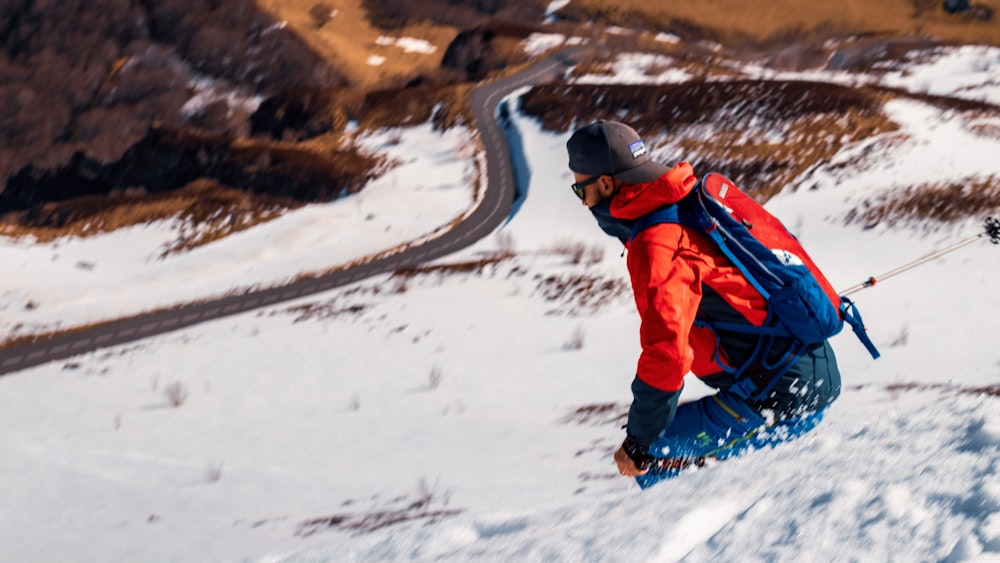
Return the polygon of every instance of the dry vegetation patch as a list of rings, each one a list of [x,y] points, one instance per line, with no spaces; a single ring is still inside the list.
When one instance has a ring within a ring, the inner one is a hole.
[[[435,276],[442,278],[453,275],[482,275],[488,270],[495,272],[498,265],[513,258],[513,254],[503,253],[476,260],[455,263],[422,265],[400,268],[393,272],[393,278],[397,279],[397,289],[405,287],[405,281],[422,276]],[[515,273],[519,271],[515,269]]]
[[[994,139],[1000,139],[1000,123],[978,123],[972,122],[969,126],[970,131],[971,131],[978,136],[982,137],[986,137]]]
[[[339,513],[327,516],[309,519],[300,523],[296,535],[307,537],[325,530],[334,529],[346,530],[358,534],[371,533],[388,527],[415,522],[422,522],[427,525],[434,524],[445,518],[461,514],[464,510],[448,508],[451,492],[441,488],[437,482],[431,483],[422,478],[418,484],[418,489],[415,497],[401,496],[387,502],[380,508],[372,508],[364,511]],[[347,501],[344,505],[353,505],[356,501]]]
[[[890,227],[900,224],[917,223],[929,220],[941,223],[952,223],[973,216],[985,216],[1000,211],[1000,180],[995,175],[986,178],[970,177],[955,182],[924,184],[900,188],[863,202],[859,207],[848,214],[845,220],[847,224],[860,224],[867,228],[873,228],[883,224]]]
[[[249,194],[242,190],[224,186],[209,180],[197,180],[177,190],[160,193],[127,190],[116,194],[84,196],[61,202],[51,202],[27,211],[8,215],[6,224],[1,227],[4,235],[21,236],[30,235],[40,242],[46,242],[69,235],[78,236],[89,236],[129,226],[176,218],[181,224],[177,238],[164,248],[161,256],[192,248],[245,229],[278,216],[289,209],[299,207],[305,204],[292,199]]]
[[[379,160],[351,149],[317,152],[287,145],[250,141],[241,142],[203,132],[181,129],[154,129],[119,160],[106,164],[79,156],[65,167],[53,172],[29,168],[10,178],[0,197],[5,235],[32,235],[44,240],[67,235],[84,236],[113,230],[125,226],[176,217],[189,223],[172,250],[210,241],[268,219],[284,211],[310,202],[325,201],[362,189],[378,170]]]
[[[723,172],[761,200],[766,200],[808,169],[828,160],[846,145],[897,128],[882,112],[884,94],[868,89],[856,89],[832,84],[797,81],[784,82],[753,80],[711,81],[700,80],[681,84],[645,85],[560,84],[535,87],[521,98],[521,110],[528,115],[538,118],[547,130],[566,131],[580,123],[609,118],[630,123],[648,139],[664,139],[680,153],[659,158],[665,162],[689,159],[701,173],[714,169]]]
[[[295,317],[294,322],[297,323],[312,320],[320,321],[339,318],[346,315],[354,317],[360,316],[368,309],[368,305],[360,304],[340,305],[335,301],[325,303],[311,303],[290,308],[283,312],[292,313]]]
[[[411,126],[431,122],[437,130],[445,130],[457,125],[466,125],[471,127],[473,122],[468,100],[472,88],[464,83],[450,85],[424,85],[401,89],[379,90],[371,92],[365,96],[357,116],[365,129]]]
[[[930,383],[901,382],[881,386],[893,399],[897,399],[901,394],[911,392],[936,391],[943,393],[953,393],[967,395],[972,395],[990,397],[1000,397],[1000,384],[992,384],[979,387],[961,386],[951,383]],[[872,385],[858,385],[849,389],[853,390],[861,390]]]
[[[253,134],[257,140],[268,139],[310,148],[315,151],[340,151],[351,138],[346,133],[350,128],[360,133],[381,129],[408,127],[430,122],[438,131],[461,125],[472,125],[472,117],[468,102],[471,86],[464,83],[419,83],[400,88],[372,89],[291,90],[265,100],[250,119]]]
[[[579,407],[572,412],[563,417],[560,421],[565,424],[603,426],[601,425],[620,425],[626,422],[630,406],[629,404],[615,403],[603,403],[599,404],[592,404]]]
[[[619,278],[610,278],[598,275],[584,274],[538,276],[536,292],[548,301],[555,304],[555,308],[549,313],[573,315],[595,312],[630,291],[628,282]]]

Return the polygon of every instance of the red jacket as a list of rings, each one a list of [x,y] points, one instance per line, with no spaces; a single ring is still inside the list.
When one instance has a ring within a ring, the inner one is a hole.
[[[675,392],[681,389],[684,377],[689,371],[700,377],[716,375],[723,371],[716,359],[716,337],[710,330],[693,326],[700,310],[702,317],[725,316],[756,325],[762,325],[767,315],[765,301],[735,266],[705,236],[674,223],[663,223],[644,229],[628,243],[628,265],[636,306],[641,318],[640,336],[642,352],[638,362],[637,377],[649,386],[662,391]],[[677,202],[691,191],[697,182],[690,163],[682,162],[654,182],[646,184],[625,184],[610,202],[610,213],[618,219],[635,220],[663,206]],[[728,363],[726,353],[727,342],[724,337],[719,341],[718,360]]]

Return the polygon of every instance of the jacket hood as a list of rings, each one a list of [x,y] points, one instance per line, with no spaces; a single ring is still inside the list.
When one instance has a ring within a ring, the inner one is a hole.
[[[694,175],[692,165],[688,162],[681,162],[651,182],[638,184],[624,184],[619,192],[610,201],[610,214],[616,218],[632,221],[648,214],[661,207],[676,203],[692,191],[698,180]]]

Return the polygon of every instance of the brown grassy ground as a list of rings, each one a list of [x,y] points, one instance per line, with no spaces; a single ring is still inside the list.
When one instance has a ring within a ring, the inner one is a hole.
[[[732,46],[786,43],[790,40],[807,38],[813,41],[856,35],[876,35],[896,37],[917,36],[936,38],[947,42],[1000,44],[1000,25],[995,21],[980,21],[965,15],[952,15],[944,12],[938,0],[839,0],[835,2],[811,2],[803,0],[700,0],[692,2],[651,2],[647,0],[575,0],[565,11],[615,24],[645,24],[651,27],[672,31],[683,37],[704,37]],[[973,4],[1000,11],[1000,0],[976,0]]]
[[[86,187],[87,180],[94,177],[120,182],[125,186],[158,186],[150,189],[124,187],[108,193],[54,199],[43,204],[9,211],[0,216],[0,234],[17,237],[30,235],[43,242],[64,236],[88,236],[132,225],[167,219],[179,219],[184,225],[176,241],[164,249],[165,253],[187,249],[215,240],[273,218],[288,210],[316,201],[328,201],[343,194],[360,191],[373,176],[381,161],[350,148],[318,147],[256,139],[235,140],[194,130],[154,128],[139,146],[144,147],[142,156],[106,164],[83,165],[75,174],[41,175],[24,189],[42,190],[48,185],[62,186],[74,182]],[[163,162],[180,164],[164,168]]]
[[[460,30],[427,22],[412,23],[398,34],[388,34],[371,26],[361,5],[361,0],[258,0],[258,4],[277,18],[284,21],[315,50],[330,61],[356,86],[365,90],[397,86],[421,74],[433,74],[438,69],[445,50]],[[433,53],[407,52],[395,45],[380,45],[375,40],[383,36],[422,39],[437,48]],[[336,14],[320,26],[310,12],[316,6],[326,6]],[[370,57],[384,57],[384,62],[378,66],[369,63]]]
[[[790,82],[779,87],[746,81],[712,84],[697,80],[683,85],[627,87],[553,85],[535,89],[524,98],[525,111],[540,118],[552,130],[566,130],[575,122],[606,117],[607,107],[615,107],[619,118],[636,124],[669,123],[671,141],[700,169],[720,169],[764,198],[832,155],[844,145],[895,128],[878,109],[891,92]],[[586,35],[616,50],[657,49],[672,53],[690,73],[707,77],[726,73],[724,62],[736,56],[759,57],[777,64],[817,65],[829,55],[828,38],[838,38],[837,45],[853,44],[856,50],[847,60],[860,65],[873,63],[868,42],[877,41],[881,56],[896,56],[916,44],[907,38],[916,35],[946,41],[1000,44],[1000,24],[944,13],[936,0],[889,0],[879,3],[850,0],[835,3],[717,0],[666,3],[598,0],[576,0],[562,10],[569,19],[555,29]],[[257,0],[259,5],[288,26],[347,79],[351,86],[312,97],[310,128],[321,123],[320,130],[286,130],[277,138],[258,137],[240,141],[246,154],[264,154],[278,146],[319,155],[335,154],[345,141],[344,131],[349,121],[357,121],[361,130],[433,122],[441,129],[469,121],[468,96],[472,83],[452,83],[440,67],[446,48],[461,30],[450,25],[412,20],[389,32],[370,25],[360,0]],[[283,198],[244,192],[210,177],[165,194],[121,189],[109,197],[80,198],[0,217],[0,234],[12,236],[32,235],[44,241],[64,235],[86,236],[132,224],[176,217],[189,223],[168,251],[177,251],[220,238],[308,202],[309,198]],[[913,187],[928,204],[915,207],[889,201],[872,202],[856,219],[866,222],[939,208],[934,201],[956,193],[954,187]],[[650,34],[604,34],[602,24],[618,24],[674,31],[686,40],[678,46],[653,41]],[[511,71],[523,60],[517,50],[517,34],[529,32],[530,26],[510,23],[514,33],[493,43],[494,57],[508,61]],[[380,37],[423,39],[436,48],[432,53],[406,52],[398,46],[378,43]],[[992,205],[996,194],[984,189],[985,195],[966,199],[972,205]],[[722,51],[711,51],[696,41],[700,37],[723,43]],[[978,6],[1000,9],[1000,0],[980,0]],[[385,57],[381,65],[370,65],[370,57]],[[600,61],[584,65],[589,72],[599,68]],[[369,171],[359,170],[348,174],[362,179]],[[667,131],[645,130],[644,134],[658,136]],[[400,88],[415,79],[422,84]],[[578,26],[595,19],[597,26]],[[437,22],[450,19],[433,13]]]
[[[113,231],[123,227],[176,217],[185,225],[174,242],[163,250],[163,255],[210,242],[280,215],[283,211],[305,205],[290,198],[270,198],[263,196],[252,196],[241,190],[230,188],[208,180],[198,180],[181,189],[159,194],[135,192],[80,197],[66,203],[48,203],[33,212],[38,216],[33,227],[19,226],[20,221],[15,217],[8,218],[9,223],[0,227],[0,233],[8,235],[31,235],[41,242],[51,241],[71,232],[86,236],[96,233]]]

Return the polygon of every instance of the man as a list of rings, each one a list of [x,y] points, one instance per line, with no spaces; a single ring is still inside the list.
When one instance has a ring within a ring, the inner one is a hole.
[[[698,184],[691,165],[685,161],[670,169],[653,161],[641,137],[627,124],[603,120],[577,129],[568,141],[569,166],[574,175],[573,190],[594,215],[603,231],[623,241],[628,249],[627,261],[636,306],[641,318],[640,337],[642,350],[631,389],[633,396],[623,445],[613,454],[620,473],[641,480],[653,465],[675,471],[711,458],[726,458],[750,449],[785,441],[812,429],[821,419],[824,411],[839,395],[841,382],[833,350],[826,341],[806,347],[801,357],[788,367],[775,368],[796,343],[786,338],[774,338],[761,353],[761,336],[735,330],[712,330],[711,322],[761,325],[767,316],[765,299],[707,237],[677,223],[658,223],[632,235],[632,225],[638,219],[662,207],[678,202]],[[678,405],[684,378],[690,371],[718,393]],[[738,379],[733,372],[746,365]]]

